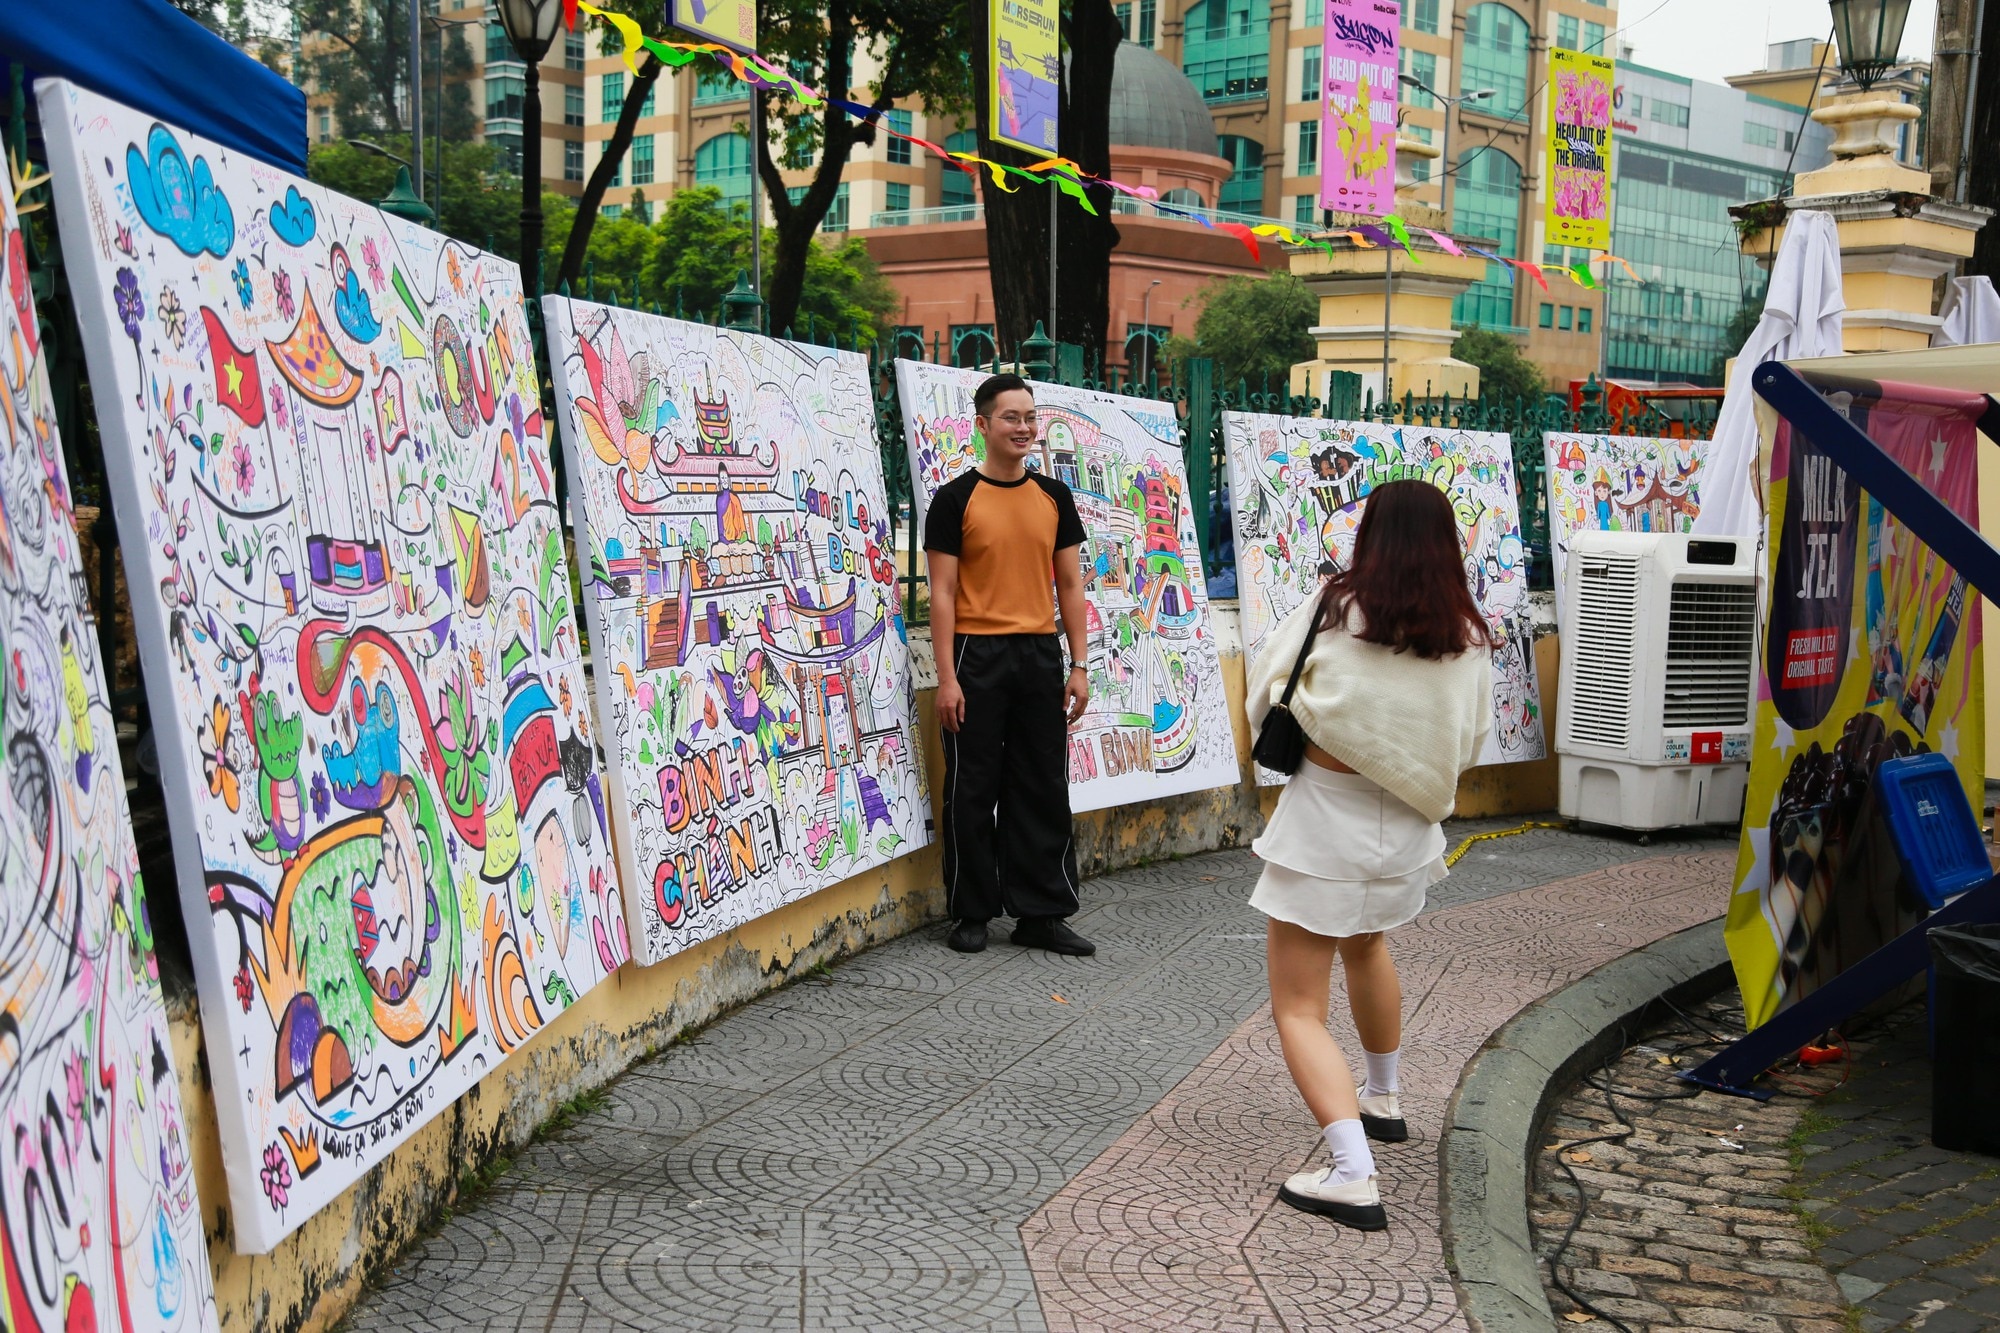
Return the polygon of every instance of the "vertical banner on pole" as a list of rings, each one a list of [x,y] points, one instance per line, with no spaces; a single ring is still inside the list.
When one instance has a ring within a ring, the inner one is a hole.
[[[1334,211],[1379,216],[1395,211],[1395,152],[1400,11],[1398,0],[1326,0],[1324,35],[1321,205]]]
[[[689,34],[696,35],[746,54],[755,53],[757,33],[755,0],[666,0],[667,24]]]
[[[989,22],[992,44],[989,126],[991,139],[1033,153],[1052,153],[1057,150],[1058,96],[1061,71],[1058,0],[990,0]]]
[[[1610,249],[1610,162],[1615,62],[1606,56],[1551,48],[1548,85],[1550,105],[1548,149],[1552,172],[1544,211],[1548,243],[1598,250]]]

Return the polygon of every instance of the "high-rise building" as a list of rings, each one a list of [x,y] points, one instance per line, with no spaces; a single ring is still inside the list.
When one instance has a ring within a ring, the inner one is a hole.
[[[1761,307],[1768,271],[1739,250],[1730,206],[1783,194],[1792,175],[1822,166],[1829,160],[1830,133],[1807,117],[1806,108],[1726,86],[1689,79],[1627,62],[1620,65],[1614,96],[1613,251],[1636,269],[1638,281],[1614,264],[1601,277],[1612,304],[1605,349],[1612,378],[1720,384],[1722,362],[1736,351],[1745,330],[1730,330],[1742,306]],[[1560,304],[1543,297],[1538,322],[1560,321]]]
[[[1733,88],[1790,105],[1818,109],[1832,98],[1853,93],[1857,86],[1840,71],[1837,52],[1824,40],[1808,37],[1769,44],[1765,68],[1748,73],[1728,76],[1726,82]],[[1889,67],[1871,89],[1872,95],[1924,107],[1928,116],[1931,64],[1926,61],[1905,61]],[[1926,118],[1901,125],[1894,157],[1902,165],[1920,169],[1926,166],[1924,149]]]

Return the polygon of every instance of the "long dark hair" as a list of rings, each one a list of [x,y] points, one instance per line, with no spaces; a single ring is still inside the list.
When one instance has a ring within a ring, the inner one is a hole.
[[[1323,624],[1343,624],[1351,607],[1360,609],[1362,622],[1356,637],[1425,659],[1440,659],[1476,647],[1497,648],[1497,638],[1479,610],[1469,590],[1454,512],[1444,492],[1423,480],[1397,480],[1370,490],[1359,526],[1351,566],[1328,577],[1320,601]]]

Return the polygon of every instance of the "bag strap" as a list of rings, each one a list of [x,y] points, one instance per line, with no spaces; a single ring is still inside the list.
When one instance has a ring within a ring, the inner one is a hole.
[[[1292,668],[1289,678],[1278,705],[1289,710],[1290,703],[1315,640],[1323,618],[1323,611],[1316,609],[1311,626]]]

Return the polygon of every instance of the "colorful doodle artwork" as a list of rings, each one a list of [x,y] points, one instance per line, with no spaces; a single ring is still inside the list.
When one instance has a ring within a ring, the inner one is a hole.
[[[1768,622],[1763,638],[1747,800],[1725,938],[1743,998],[1747,1026],[1756,1028],[1922,920],[1926,909],[1907,886],[1892,841],[1884,835],[1871,790],[1876,768],[1887,759],[1933,750],[1951,759],[1975,812],[1982,808],[1986,772],[1982,600],[1967,582],[1806,436],[1780,421],[1769,454]],[[1978,521],[1980,425],[1990,405],[1986,395],[1844,379],[1822,388],[1853,424],[1962,519]]]
[[[625,960],[628,946],[517,267],[55,80],[38,86],[129,580],[187,919],[230,1186],[236,1249],[264,1253]]]
[[[1545,468],[1548,483],[1549,527],[1556,587],[1560,587],[1571,539],[1578,531],[1689,533],[1700,510],[1701,471],[1709,448],[1709,440],[1553,433],[1544,434]]]
[[[1236,783],[1240,774],[1179,443],[1179,427],[1171,404],[1039,383],[1034,385],[1041,439],[1029,462],[1072,489],[1088,536],[1082,548],[1089,613],[1091,698],[1088,710],[1069,735],[1072,809],[1084,811]],[[920,527],[937,488],[982,461],[983,442],[974,430],[972,397],[984,372],[922,362],[898,361],[896,365]]]
[[[1225,412],[1224,425],[1235,517],[1242,624],[1246,656],[1253,662],[1265,639],[1285,616],[1319,591],[1324,576],[1347,563],[1367,496],[1378,485],[1405,478],[1426,479],[1447,492],[1456,510],[1466,551],[1466,571],[1477,603],[1505,638],[1494,660],[1495,725],[1479,762],[1492,763],[1542,758],[1545,748],[1510,438],[1504,434]],[[1259,770],[1266,785],[1283,782],[1282,776]]]
[[[0,517],[0,660],[4,660],[5,783],[0,783],[0,1099],[0,1267],[7,1329],[203,1330],[216,1327],[215,1302],[152,938],[110,705],[75,527],[73,504],[29,279],[28,252],[5,166],[0,164]]]
[[[912,710],[908,649],[864,357],[552,296],[543,300],[576,512],[600,712],[607,722],[614,821],[637,957],[655,962],[793,900],[929,843],[929,813]]]

